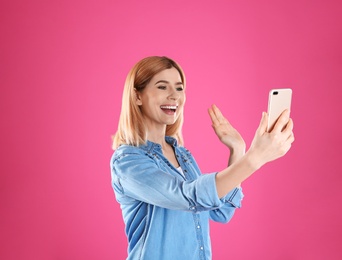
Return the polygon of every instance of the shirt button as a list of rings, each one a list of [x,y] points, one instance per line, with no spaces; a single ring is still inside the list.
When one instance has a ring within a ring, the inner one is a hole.
[[[201,247],[199,248],[202,250],[205,248]]]
[[[198,224],[197,229],[200,229],[200,226]]]

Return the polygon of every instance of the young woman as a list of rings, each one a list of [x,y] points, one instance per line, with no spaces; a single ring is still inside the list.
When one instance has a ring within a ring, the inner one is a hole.
[[[231,219],[236,209],[240,207],[243,196],[240,184],[264,164],[285,155],[294,140],[293,131],[293,124],[288,111],[283,111],[271,133],[267,132],[267,114],[263,113],[261,121],[249,150],[245,153],[245,142],[238,132],[232,127],[214,104],[209,110],[213,128],[220,141],[230,149],[229,166],[219,172],[202,174],[195,160],[189,151],[184,146],[181,132],[185,99],[185,77],[182,69],[176,62],[166,57],[147,57],[136,64],[128,74],[124,88],[121,114],[117,132],[114,137],[113,147],[115,151],[111,160],[111,168],[112,184],[117,201],[120,203],[128,239],[128,259],[157,260],[172,260],[211,259],[211,249],[209,231],[209,220],[226,223]]]

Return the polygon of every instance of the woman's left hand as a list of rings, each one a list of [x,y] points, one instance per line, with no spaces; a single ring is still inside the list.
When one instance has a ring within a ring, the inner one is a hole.
[[[220,141],[228,147],[231,151],[234,150],[244,150],[246,145],[245,146],[245,142],[240,134],[229,122],[222,114],[221,112],[216,105],[212,105],[208,110],[212,122],[212,126],[214,130]]]

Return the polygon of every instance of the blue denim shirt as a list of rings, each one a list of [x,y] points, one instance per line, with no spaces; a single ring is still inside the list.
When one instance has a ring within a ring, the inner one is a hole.
[[[114,153],[111,160],[111,170],[112,184],[117,200],[120,204],[125,224],[125,231],[128,238],[128,259],[140,260],[188,260],[211,259],[211,248],[209,232],[209,219],[219,222],[226,223],[231,219],[236,209],[240,207],[243,196],[241,189],[237,188],[221,199],[217,195],[215,183],[215,173],[209,174],[201,174],[198,166],[190,152],[183,147],[179,146],[174,138],[166,137],[166,141],[174,147],[176,157],[183,171],[183,175],[164,157],[160,145],[149,141],[144,145],[137,147],[126,145],[120,146]]]

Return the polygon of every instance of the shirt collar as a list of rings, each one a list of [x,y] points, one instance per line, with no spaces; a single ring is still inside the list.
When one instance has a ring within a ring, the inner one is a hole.
[[[147,140],[145,144],[139,146],[139,148],[140,148],[149,152],[155,149],[160,150],[161,150],[161,145],[157,143],[155,143],[151,141]],[[176,147],[178,145],[177,140],[173,137],[169,136],[165,136],[165,140],[166,142],[174,147]]]

